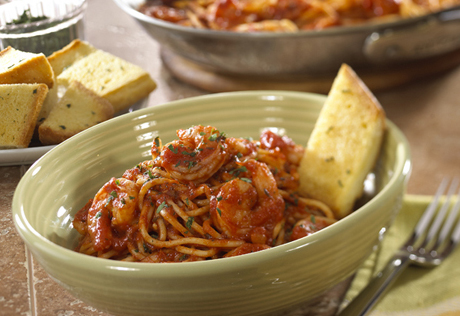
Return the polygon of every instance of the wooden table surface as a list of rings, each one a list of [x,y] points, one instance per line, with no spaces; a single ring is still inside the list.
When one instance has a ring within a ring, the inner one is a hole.
[[[389,90],[375,93],[389,117],[406,135],[411,146],[413,167],[407,190],[412,194],[433,194],[442,177],[446,175],[460,175],[460,66],[434,77]],[[106,315],[73,297],[50,278],[33,259],[15,230],[11,214],[11,204],[14,190],[25,168],[18,166],[0,167],[0,259],[0,315]],[[158,84],[157,89],[149,96],[149,107],[173,100],[207,93],[183,83],[174,78],[162,64],[158,44],[144,32],[137,23],[124,13],[110,0],[89,0],[86,16],[86,40],[98,48],[104,50],[141,66],[148,71]]]

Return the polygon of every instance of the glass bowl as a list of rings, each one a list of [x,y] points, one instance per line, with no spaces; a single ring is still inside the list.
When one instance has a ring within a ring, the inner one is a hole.
[[[0,6],[0,49],[2,50],[10,46],[18,50],[35,53],[42,53],[47,56],[68,44],[73,40],[77,38],[84,39],[84,13],[87,6],[86,0],[16,0]]]

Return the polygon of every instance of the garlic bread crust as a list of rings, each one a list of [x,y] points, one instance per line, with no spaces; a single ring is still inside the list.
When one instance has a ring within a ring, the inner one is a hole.
[[[64,47],[60,50],[55,52],[49,56],[48,55],[48,60],[50,63],[56,76],[60,75],[65,69],[69,67],[74,63],[92,53],[96,51],[97,49],[87,42],[76,39]]]

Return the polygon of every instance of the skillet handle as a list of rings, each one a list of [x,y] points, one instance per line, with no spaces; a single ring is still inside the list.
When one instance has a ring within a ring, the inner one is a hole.
[[[440,55],[451,52],[460,48],[460,38],[459,34],[460,26],[460,8],[443,11],[432,15],[414,24],[408,26],[391,28],[370,34],[365,41],[363,48],[364,55],[371,61],[375,63],[380,63],[409,60],[416,60]]]

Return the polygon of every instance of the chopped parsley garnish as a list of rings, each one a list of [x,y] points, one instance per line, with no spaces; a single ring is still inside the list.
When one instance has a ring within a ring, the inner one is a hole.
[[[174,147],[171,143],[168,147],[169,151],[170,150],[175,154],[179,153],[178,152],[178,150],[179,149],[175,148]]]
[[[247,168],[244,166],[242,166],[229,172],[230,174],[234,174],[236,178],[240,173],[245,172],[247,172]]]
[[[161,146],[160,145],[160,142],[159,137],[156,137],[154,140],[156,148],[157,147]]]
[[[299,197],[294,197],[294,205],[297,206],[298,206],[299,199],[297,198]]]
[[[110,194],[110,196],[109,196],[105,205],[105,207],[107,207],[113,199],[117,197],[117,193],[116,191],[112,191]]]
[[[189,216],[186,222],[186,226],[190,231],[192,226],[192,225],[194,221],[194,217],[191,216],[190,218]]]
[[[188,155],[192,157],[196,156],[197,153],[196,152],[192,152],[190,153],[186,151],[183,151],[182,154],[184,155]]]
[[[218,208],[216,208],[216,209],[218,213],[220,217],[221,215],[221,210]]]
[[[101,217],[102,216],[102,212],[100,210],[98,213],[97,211],[95,218],[97,219]]]
[[[163,208],[167,207],[167,204],[163,201],[158,207],[156,211],[157,214],[160,213]]]

